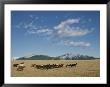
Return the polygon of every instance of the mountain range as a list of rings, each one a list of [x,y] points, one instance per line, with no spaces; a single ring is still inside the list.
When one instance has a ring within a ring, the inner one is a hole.
[[[27,57],[26,56],[17,58],[17,60],[89,60],[98,59],[100,58],[96,58],[92,56],[84,55],[77,54],[77,55],[71,53],[68,53],[64,54],[60,56],[55,57],[51,57],[46,55],[34,55]]]

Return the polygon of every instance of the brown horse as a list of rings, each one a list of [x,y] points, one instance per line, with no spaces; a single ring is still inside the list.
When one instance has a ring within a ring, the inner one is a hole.
[[[67,64],[66,67],[76,67],[77,63],[73,64]]]
[[[16,67],[20,64],[13,64],[13,67]]]
[[[40,65],[34,65],[33,63],[32,67],[34,67],[38,69],[46,69],[46,70],[50,69],[59,68],[63,67],[64,64],[52,64]]]

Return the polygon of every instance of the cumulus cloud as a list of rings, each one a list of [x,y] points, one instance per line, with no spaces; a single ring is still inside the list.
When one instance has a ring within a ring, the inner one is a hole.
[[[73,24],[74,23],[79,23],[79,20],[81,19],[69,19],[65,21],[62,21],[59,25],[54,27],[56,29],[63,29],[63,28],[68,26],[69,25]]]
[[[78,37],[76,38],[84,36],[91,33],[92,31],[93,33],[93,28],[89,29],[85,28],[83,29],[82,27],[78,26],[74,26],[74,24],[80,24],[80,18],[73,19],[72,17],[72,19],[68,19],[59,23],[59,24],[52,27],[51,28],[46,25],[43,26],[41,25],[38,26],[37,24],[37,20],[40,18],[36,17],[32,16],[34,15],[30,15],[31,20],[27,23],[25,23],[21,22],[21,23],[17,25],[17,28],[25,29],[27,34],[42,36],[49,36],[45,38],[52,37],[53,37],[52,40],[52,41],[55,40],[60,40],[57,42],[61,43],[59,42],[63,41],[64,45],[78,47],[88,47],[92,45],[88,42],[83,42],[85,41],[80,42],[74,41],[68,41],[66,40],[70,38],[68,37]],[[91,19],[88,20],[91,21]]]
[[[89,47],[91,44],[87,42],[81,42],[69,41],[64,41],[65,45],[78,47]]]
[[[83,36],[88,34],[92,32],[92,30],[87,29],[83,29],[79,27],[73,27],[70,25],[77,23],[77,25],[80,21],[79,17],[78,19],[69,19],[60,23],[60,24],[54,27],[54,28],[56,31],[57,36],[62,37],[70,37],[79,36]]]

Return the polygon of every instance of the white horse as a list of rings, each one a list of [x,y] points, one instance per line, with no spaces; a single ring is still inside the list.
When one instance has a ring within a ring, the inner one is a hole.
[[[17,66],[17,71],[22,71],[23,70],[25,66],[24,67],[24,63],[25,62],[21,63]]]

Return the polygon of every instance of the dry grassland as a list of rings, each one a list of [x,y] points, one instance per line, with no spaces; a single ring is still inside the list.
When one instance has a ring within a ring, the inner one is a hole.
[[[26,67],[23,71],[16,71],[16,67],[11,66],[11,76],[14,77],[99,77],[100,75],[100,59],[95,59],[97,60],[16,60],[11,63],[13,65],[15,63],[19,63],[24,62]],[[59,64],[62,63],[64,64],[63,68],[57,68],[46,70],[45,68],[44,70],[33,68],[32,69],[31,64]],[[77,63],[77,66],[75,67],[69,68],[65,67],[66,64],[70,64],[72,63]]]

